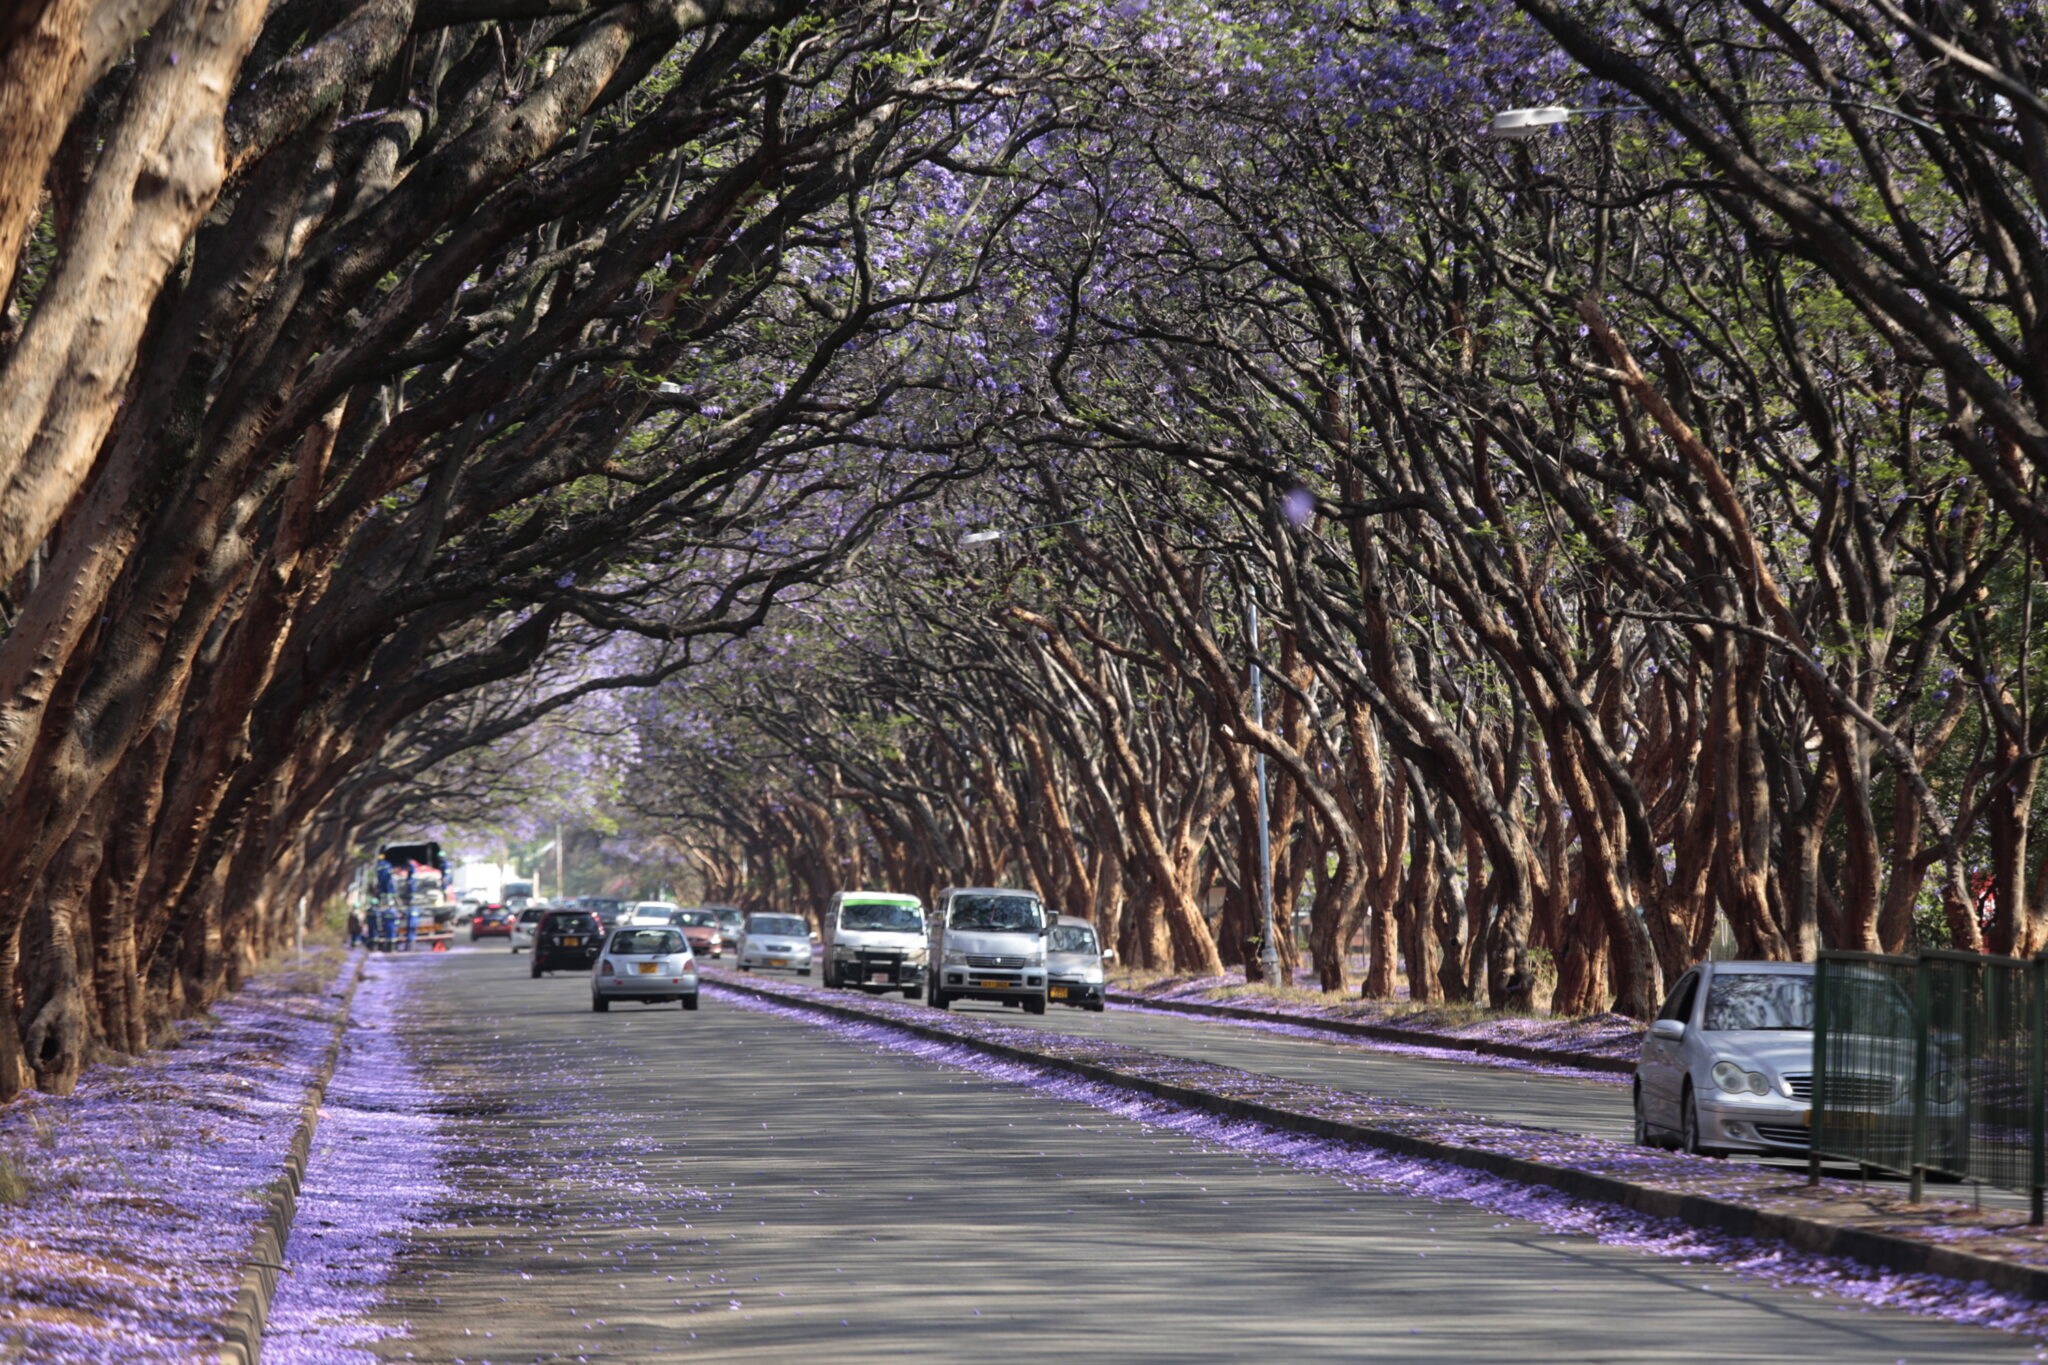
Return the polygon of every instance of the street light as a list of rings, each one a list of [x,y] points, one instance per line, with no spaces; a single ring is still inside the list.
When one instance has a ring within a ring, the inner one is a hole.
[[[1267,761],[1263,749],[1255,752],[1258,817],[1259,892],[1262,944],[1260,963],[1264,980],[1270,985],[1279,984],[1279,962],[1273,901]],[[1256,598],[1246,589],[1246,622],[1249,677],[1254,714],[1260,727],[1264,724],[1263,675],[1257,660],[1259,622]],[[961,547],[985,545],[1001,539],[1011,531],[1027,531],[1076,524],[1088,518],[1080,518],[1059,522],[1007,528],[988,527],[961,534],[957,542]]]

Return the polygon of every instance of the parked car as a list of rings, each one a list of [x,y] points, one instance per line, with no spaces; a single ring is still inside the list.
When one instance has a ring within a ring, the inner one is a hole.
[[[818,955],[822,962],[825,986],[893,990],[912,1000],[922,993],[928,957],[928,945],[922,906],[916,897],[887,892],[847,891],[834,894],[824,915]]]
[[[736,950],[745,919],[744,912],[737,908],[726,906],[704,906],[716,916],[719,925],[722,945],[727,949]]]
[[[1047,1005],[1046,938],[1053,920],[1038,896],[1033,892],[1000,888],[950,888],[941,892],[934,908],[927,1000],[934,1008],[945,1009],[958,999],[985,999],[1022,1007],[1027,1013],[1044,1014]]]
[[[801,976],[809,976],[812,970],[813,954],[807,921],[797,915],[757,913],[746,916],[737,947],[738,965],[741,971],[760,969],[789,969]]]
[[[592,977],[592,1011],[605,1013],[613,1000],[636,1000],[645,1005],[678,1001],[686,1011],[699,1008],[699,981],[695,961],[682,930],[665,925],[656,927],[627,927],[611,930]]]
[[[701,959],[718,959],[722,957],[722,945],[718,922],[714,914],[707,909],[680,909],[670,915],[668,923],[683,930],[694,954]]]
[[[533,946],[535,932],[542,917],[547,914],[550,907],[543,905],[529,905],[517,913],[511,927],[511,951],[515,953]]]
[[[1713,1156],[1742,1152],[1801,1157],[1809,1150],[1814,1082],[1814,964],[1739,961],[1703,963],[1680,977],[1648,1031],[1638,1063],[1634,1091],[1636,1141]],[[1843,1098],[1837,1113],[1865,1127],[1877,1145],[1895,1139],[1902,1149],[1910,1131],[1915,1060],[1910,1001],[1890,980],[1876,977],[1859,985],[1855,1014],[1887,1024],[1880,1036],[1860,1038],[1856,1073],[1829,1077],[1830,1092]],[[1967,1097],[1958,1074],[1942,1060],[1938,1043],[1928,1088],[1931,1143],[1947,1165],[1959,1170],[1968,1148]]]
[[[626,904],[616,922],[615,927],[647,927],[668,925],[670,917],[681,908],[672,902],[664,901],[643,901]]]
[[[1114,960],[1114,951],[1102,947],[1094,926],[1086,920],[1068,916],[1058,916],[1047,938],[1047,996],[1049,1001],[1098,1012],[1105,1009],[1104,963]]]
[[[509,937],[513,931],[514,914],[501,906],[492,905],[481,908],[474,912],[470,921],[469,932],[470,941],[474,942],[483,937]]]
[[[558,970],[588,971],[597,960],[605,932],[595,915],[585,909],[563,910],[546,911],[538,923],[534,938],[531,973],[536,978],[547,972]]]

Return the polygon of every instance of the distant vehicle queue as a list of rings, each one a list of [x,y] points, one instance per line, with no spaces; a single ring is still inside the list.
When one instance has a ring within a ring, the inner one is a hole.
[[[801,977],[820,976],[828,988],[899,994],[943,1010],[964,999],[989,1001],[1043,1015],[1050,1002],[1097,1012],[1105,1009],[1104,965],[1114,960],[1088,921],[1054,914],[1034,891],[987,887],[943,889],[929,911],[914,895],[853,889],[835,894],[823,909],[816,932],[804,915],[713,906],[685,907],[669,901],[626,901],[597,897],[557,903],[530,901],[516,910],[498,905],[472,907],[468,919],[471,943],[486,937],[507,937],[512,953],[529,952],[532,977],[568,970],[590,974],[592,1011],[607,1012],[613,1002],[676,1003],[694,1011],[699,997],[698,963],[732,955],[740,972],[786,971]]]

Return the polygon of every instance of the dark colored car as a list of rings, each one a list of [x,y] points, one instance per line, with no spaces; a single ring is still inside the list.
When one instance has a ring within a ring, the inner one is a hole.
[[[628,902],[617,898],[590,896],[578,898],[578,907],[596,915],[603,926],[607,929],[614,927]]]
[[[514,915],[501,905],[491,905],[478,908],[470,919],[470,941],[474,942],[483,937],[510,937]]]
[[[593,913],[579,909],[550,911],[543,915],[535,929],[531,965],[531,975],[538,978],[545,972],[560,970],[588,971],[598,959],[604,936],[604,930]]]

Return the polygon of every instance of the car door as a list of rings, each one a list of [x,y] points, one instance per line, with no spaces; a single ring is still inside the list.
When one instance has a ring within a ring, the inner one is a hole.
[[[1638,1071],[1643,1097],[1645,1115],[1653,1126],[1668,1131],[1677,1131],[1680,1124],[1679,1105],[1685,1071],[1684,1042],[1658,1038],[1653,1031],[1646,1035]],[[1673,987],[1657,1017],[1658,1021],[1673,1020],[1690,1026],[1701,975],[1697,968],[1684,974]]]

